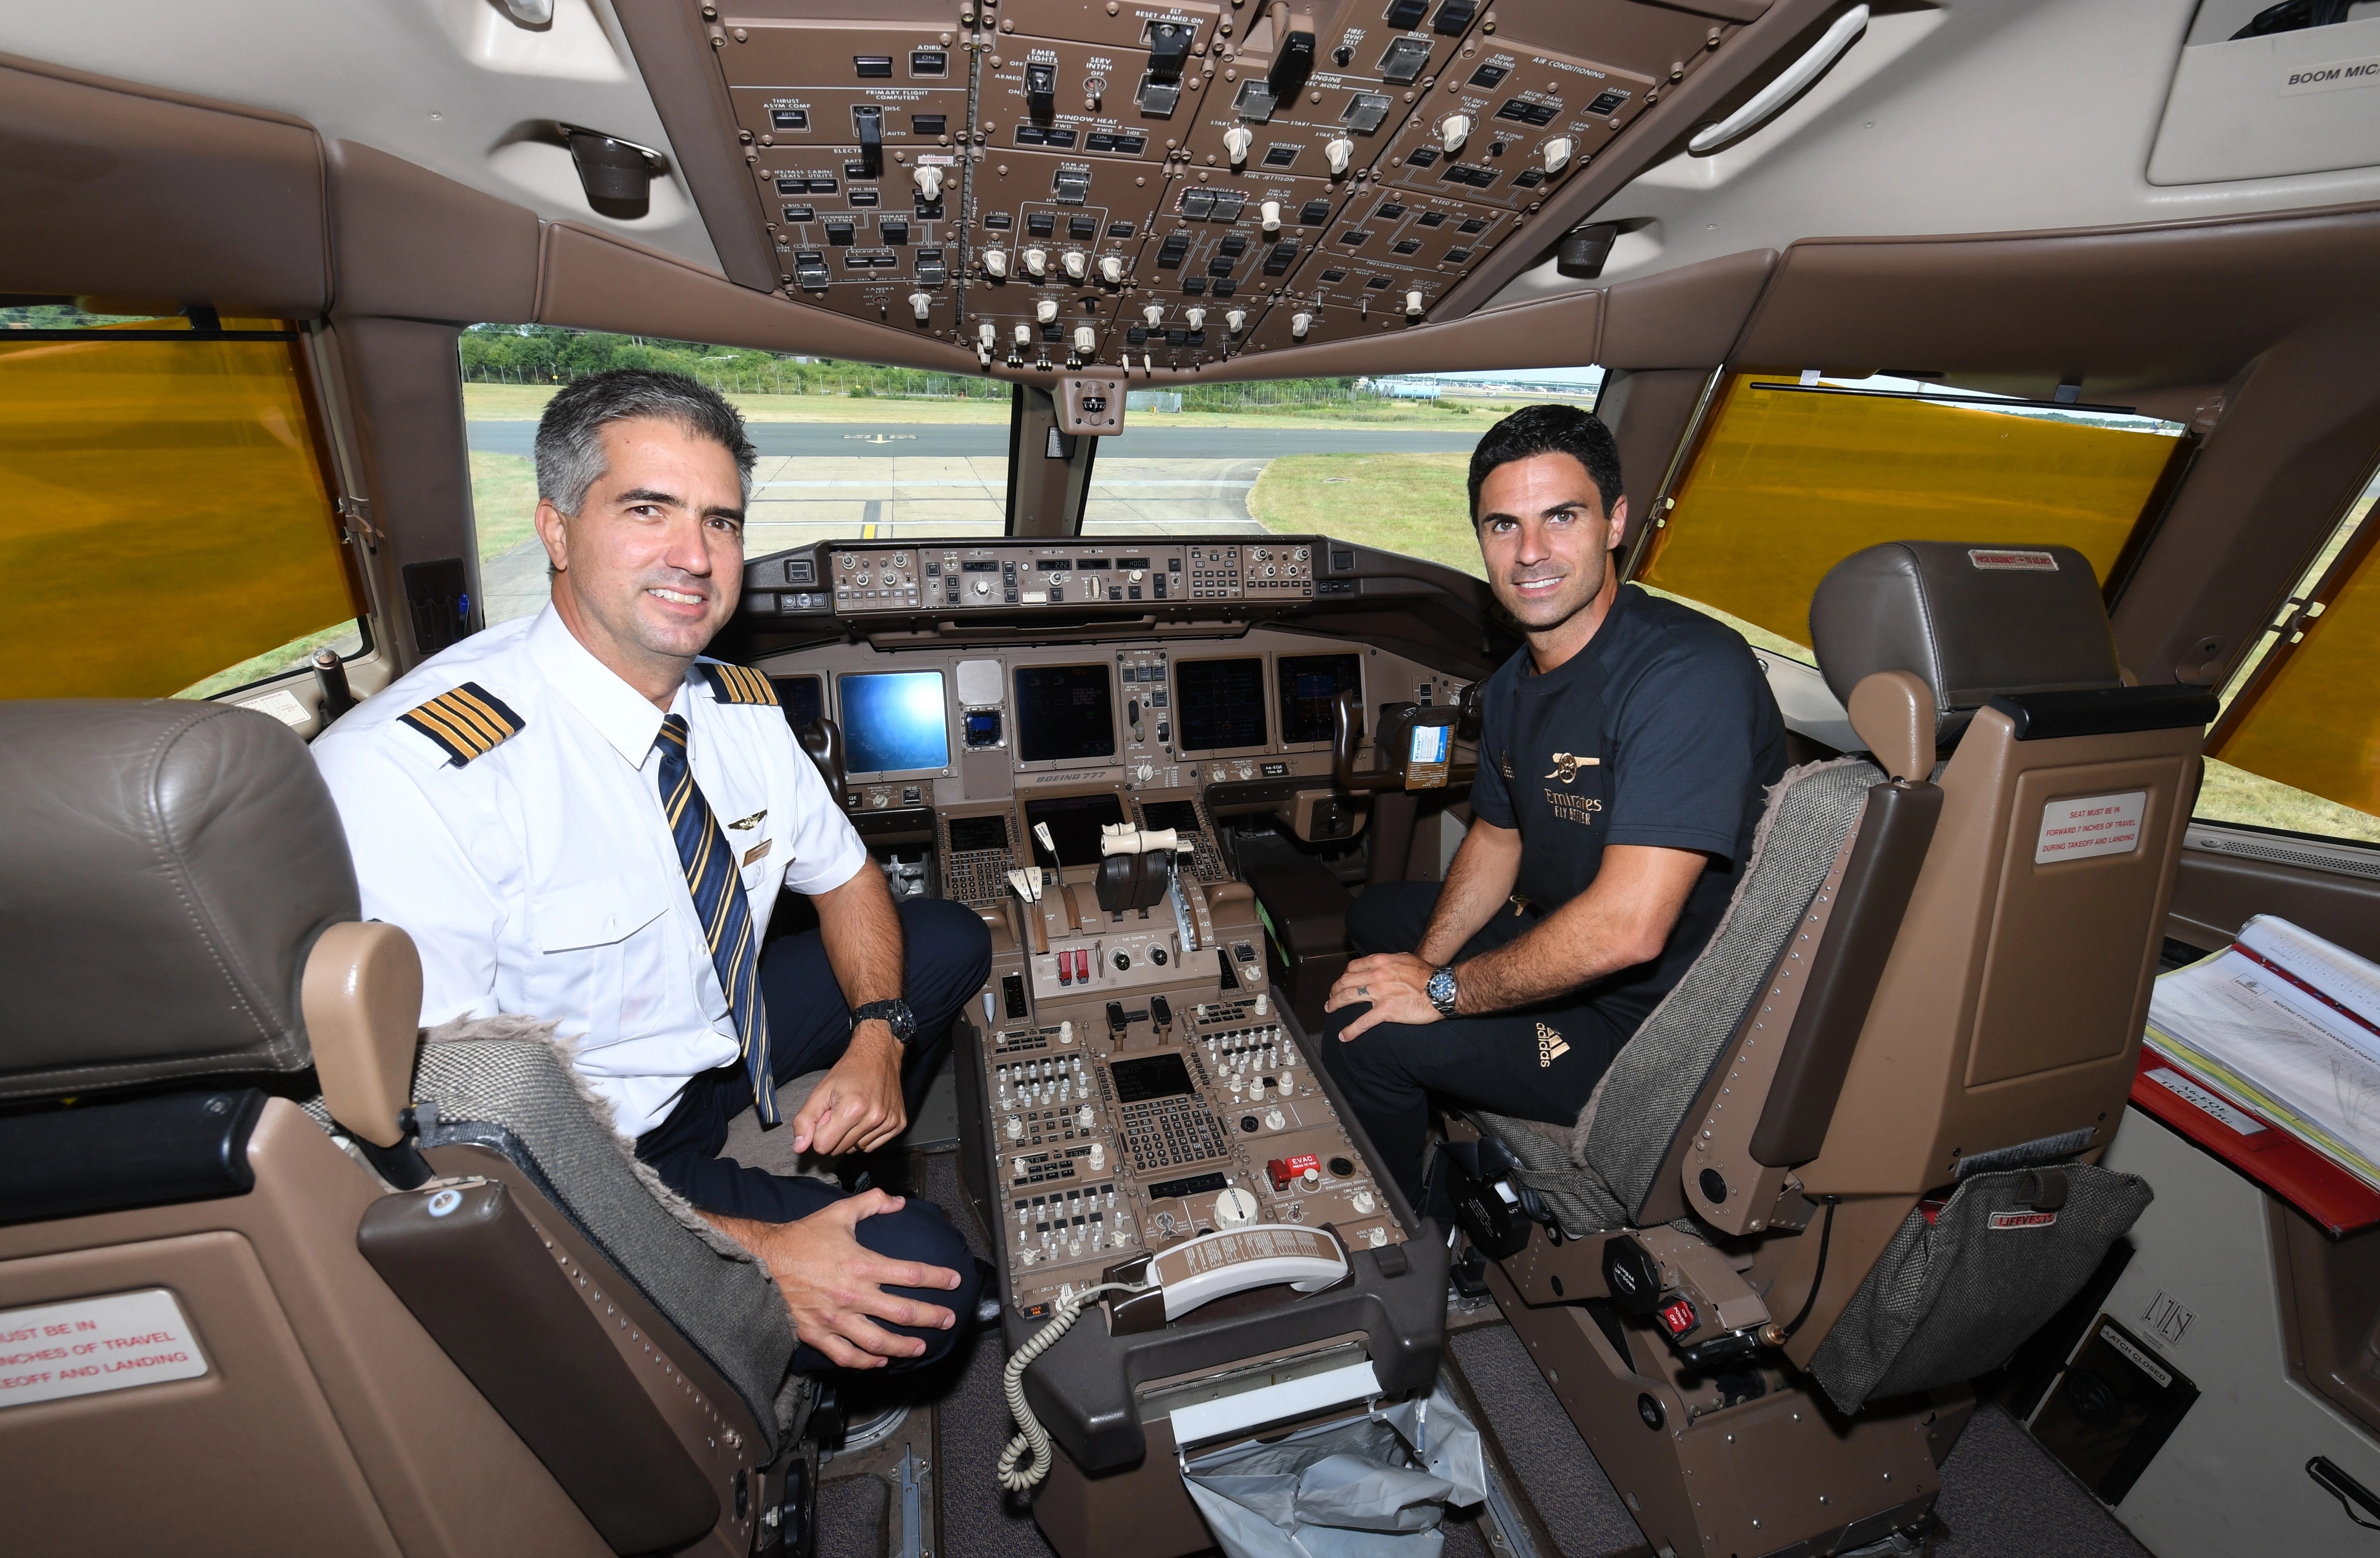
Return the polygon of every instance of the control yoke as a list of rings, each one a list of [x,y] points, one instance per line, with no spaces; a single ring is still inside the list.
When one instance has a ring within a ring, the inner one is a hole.
[[[1342,688],[1335,699],[1332,749],[1334,784],[1342,790],[1362,794],[1467,785],[1476,775],[1477,763],[1451,764],[1448,736],[1476,736],[1480,683],[1465,687],[1460,705],[1433,707],[1406,703],[1382,705],[1379,736],[1375,746],[1382,766],[1359,770],[1356,761],[1366,727],[1356,691]],[[1442,754],[1436,773],[1426,777],[1415,771],[1416,758],[1426,758],[1421,749],[1434,744]]]
[[[795,727],[796,738],[820,772],[838,805],[842,803],[846,793],[847,776],[845,742],[838,724],[832,718],[822,716]]]

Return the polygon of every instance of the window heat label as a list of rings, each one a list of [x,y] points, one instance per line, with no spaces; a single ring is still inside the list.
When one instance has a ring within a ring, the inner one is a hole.
[[[2046,805],[2034,858],[2035,865],[2133,852],[2139,846],[2147,792],[2135,791],[2114,795],[2056,799]]]
[[[0,1408],[114,1391],[153,1382],[201,1377],[210,1371],[188,1321],[170,1291],[156,1288],[0,1312]]]

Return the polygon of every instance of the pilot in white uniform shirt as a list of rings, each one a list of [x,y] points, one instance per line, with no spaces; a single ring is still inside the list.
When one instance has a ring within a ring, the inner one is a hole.
[[[657,740],[664,712],[600,663],[549,606],[534,617],[500,624],[435,656],[342,720],[312,747],[345,822],[367,917],[397,924],[414,938],[424,968],[423,1026],[506,1012],[552,1018],[577,1045],[577,1069],[614,1108],[618,1130],[634,1138],[665,1120],[692,1076],[738,1060],[740,1042],[659,796]],[[781,886],[813,895],[838,888],[867,864],[867,852],[756,672],[698,659],[668,711],[687,720],[690,769],[738,862],[756,941],[764,934]],[[440,720],[438,699],[468,685],[456,720]],[[514,731],[483,749],[490,717]]]

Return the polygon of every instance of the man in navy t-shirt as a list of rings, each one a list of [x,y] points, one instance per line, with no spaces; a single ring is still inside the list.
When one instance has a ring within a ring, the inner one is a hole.
[[[1492,428],[1476,447],[1468,470],[1473,513],[1491,589],[1529,642],[1487,682],[1472,824],[1442,883],[1401,882],[1369,888],[1348,917],[1356,959],[1331,990],[1326,1060],[1392,1175],[1416,1198],[1431,1092],[1506,1114],[1569,1125],[1620,1049],[1708,943],[1745,868],[1767,792],[1786,768],[1784,723],[1745,639],[1715,619],[1619,582],[1616,560],[1627,517],[1615,440],[1597,417],[1551,404],[1524,409]]]

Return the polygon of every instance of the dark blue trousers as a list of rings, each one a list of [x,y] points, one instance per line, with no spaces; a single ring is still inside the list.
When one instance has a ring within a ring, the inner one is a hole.
[[[1548,1005],[1423,1025],[1378,1024],[1349,1042],[1340,1042],[1339,1031],[1370,1006],[1362,1003],[1328,1014],[1318,1049],[1386,1166],[1412,1202],[1418,1204],[1431,1093],[1514,1117],[1571,1125],[1633,1028],[1588,1000],[1571,995]],[[1375,884],[1365,891],[1347,916],[1348,939],[1355,955],[1411,952],[1427,931],[1442,884],[1429,881]],[[1538,919],[1503,907],[1458,954],[1457,961],[1479,955],[1524,935]]]
[[[781,1177],[718,1157],[733,1120],[754,1104],[750,1082],[740,1063],[694,1077],[669,1118],[638,1139],[637,1155],[700,1210],[759,1222],[794,1223],[844,1198],[835,1187],[808,1177]],[[952,1024],[962,1004],[981,987],[990,961],[990,936],[976,913],[960,904],[914,898],[898,906],[905,942],[904,994],[917,1018],[917,1032],[905,1059],[902,1081],[906,1112],[915,1119],[934,1072],[950,1051]],[[818,931],[782,938],[764,951],[759,979],[769,1016],[771,1064],[777,1084],[833,1065],[845,1053],[853,1020]],[[925,1355],[890,1362],[889,1369],[922,1367],[939,1360],[967,1332],[980,1284],[970,1249],[940,1206],[912,1197],[899,1211],[865,1218],[855,1227],[858,1243],[880,1255],[955,1270],[963,1280],[956,1290],[891,1288],[890,1292],[950,1308],[960,1322],[946,1332],[886,1324],[886,1330],[926,1340]],[[835,1367],[824,1355],[805,1344],[796,1349],[793,1368],[812,1373]]]

